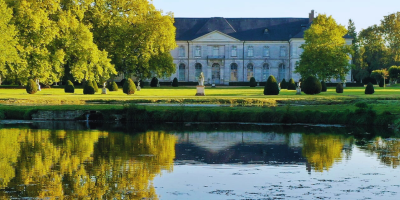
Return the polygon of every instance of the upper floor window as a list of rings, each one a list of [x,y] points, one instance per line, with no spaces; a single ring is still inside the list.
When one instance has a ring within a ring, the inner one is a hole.
[[[185,50],[184,46],[180,46],[179,49],[179,57],[185,57]]]
[[[268,46],[264,46],[263,53],[264,57],[269,57],[270,55],[270,50]]]
[[[237,47],[236,46],[232,46],[231,52],[231,56],[233,57],[237,57]]]
[[[253,57],[254,55],[254,50],[253,46],[249,46],[248,49],[248,57]]]
[[[280,57],[286,57],[286,47],[282,47],[284,46],[280,47]]]
[[[214,46],[213,49],[213,56],[218,56],[219,51],[219,47],[218,46]]]
[[[195,57],[201,57],[201,47],[200,46],[196,46],[195,51]]]

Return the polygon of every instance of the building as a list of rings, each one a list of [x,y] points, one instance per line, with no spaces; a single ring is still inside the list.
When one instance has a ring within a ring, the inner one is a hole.
[[[310,11],[309,18],[224,18],[220,17],[206,18],[175,18],[176,38],[177,48],[171,51],[177,70],[175,74],[168,78],[159,81],[170,81],[176,77],[181,82],[197,82],[197,78],[203,71],[205,78],[205,84],[235,85],[235,82],[247,82],[254,76],[257,82],[265,82],[270,75],[274,75],[279,82],[284,78],[288,81],[291,77],[296,81],[300,79],[299,75],[294,73],[295,65],[300,58],[302,50],[299,46],[305,42],[303,36],[305,31],[310,25],[314,18],[314,11]],[[346,43],[351,45],[351,37],[345,36]],[[347,82],[351,80],[351,74],[346,77]],[[332,82],[340,81],[342,80],[332,80]]]

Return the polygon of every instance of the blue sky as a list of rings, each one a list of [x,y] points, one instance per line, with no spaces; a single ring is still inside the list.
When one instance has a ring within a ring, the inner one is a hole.
[[[346,26],[350,17],[356,23],[357,32],[374,24],[379,24],[384,15],[400,11],[400,0],[314,0],[152,0],[155,7],[166,12],[173,12],[175,17],[233,17],[237,18],[244,17],[268,18],[283,17],[296,17],[307,18],[310,11],[314,9],[316,13],[324,13],[328,15],[332,15],[338,23]]]

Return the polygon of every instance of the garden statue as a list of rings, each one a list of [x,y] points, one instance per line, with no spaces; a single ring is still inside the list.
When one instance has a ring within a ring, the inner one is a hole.
[[[103,83],[102,94],[107,94],[106,83],[106,82]]]
[[[37,85],[38,91],[41,91],[40,80],[38,79],[36,79],[36,83]]]
[[[199,77],[198,80],[199,86],[204,86],[204,77],[203,72],[201,72]]]
[[[139,78],[137,85],[138,83],[137,87],[137,91],[140,91],[141,89],[140,82],[141,82]]]
[[[300,95],[301,95],[301,83],[299,80],[298,85],[296,92],[297,90],[297,93],[295,94]]]

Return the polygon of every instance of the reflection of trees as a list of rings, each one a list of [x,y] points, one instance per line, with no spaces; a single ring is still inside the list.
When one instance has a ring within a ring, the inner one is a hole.
[[[399,159],[400,161],[400,140],[398,139],[383,139],[380,137],[376,137],[372,142],[365,145],[361,147],[360,148],[372,154],[374,153],[377,154],[379,160],[384,164],[388,166],[392,166],[393,168],[397,168],[400,164]]]
[[[315,171],[321,172],[324,170],[329,170],[333,165],[335,161],[342,159],[342,148],[343,150],[345,140],[343,136],[337,135],[311,135],[303,134],[302,141],[303,139],[303,144],[302,155],[307,158],[308,163],[313,167]]]
[[[157,198],[154,187],[150,184],[152,179],[163,170],[171,171],[175,154],[175,137],[166,133],[153,132],[132,136],[121,134],[110,134],[98,131],[57,131],[22,129],[1,129],[0,134],[0,198],[18,198],[25,197],[83,199],[95,198],[104,199],[140,199],[144,197]],[[13,193],[4,192],[10,189]]]

